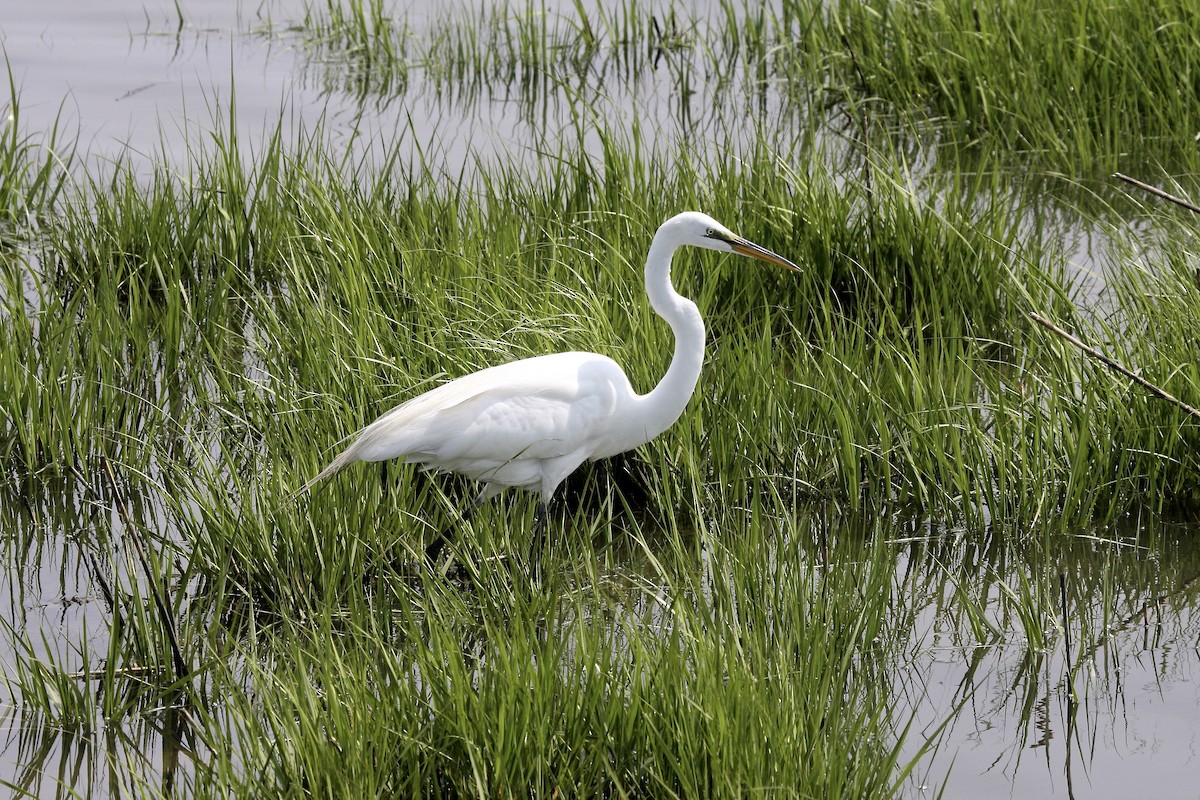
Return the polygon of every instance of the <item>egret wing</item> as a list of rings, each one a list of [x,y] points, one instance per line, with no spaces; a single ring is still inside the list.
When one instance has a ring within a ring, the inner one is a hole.
[[[356,457],[367,461],[403,457],[443,469],[478,472],[464,467],[465,462],[485,462],[498,465],[522,459],[548,459],[574,452],[589,442],[616,408],[621,397],[632,392],[622,371],[611,359],[591,353],[563,353],[512,362],[469,375],[432,390],[390,411],[365,430],[354,447]]]

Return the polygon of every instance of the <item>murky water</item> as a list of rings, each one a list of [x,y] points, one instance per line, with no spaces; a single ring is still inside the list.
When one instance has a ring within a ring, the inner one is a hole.
[[[954,543],[932,556],[937,540],[897,545],[896,591],[918,610],[912,663],[896,677],[901,719],[912,715],[912,748],[946,722],[936,752],[923,758],[906,794],[982,797],[1173,797],[1191,787],[1200,767],[1200,620],[1194,610],[1199,593],[1200,555],[1185,532],[1169,544],[1147,549],[1082,538],[1043,592],[1066,591],[1063,617],[1021,621],[1012,596],[1036,576],[1038,562],[1003,558]],[[325,115],[336,144],[369,149],[382,138],[409,137],[415,152],[451,173],[468,157],[516,157],[531,163],[557,137],[572,139],[596,119],[581,119],[581,104],[601,118],[661,120],[655,136],[703,136],[712,121],[700,99],[680,91],[669,53],[586,80],[588,95],[574,98],[549,92],[533,103],[517,81],[478,86],[432,82],[418,70],[392,79],[389,96],[371,90],[370,76],[338,81],[327,60],[335,58],[288,32],[289,22],[303,17],[302,2],[187,1],[181,19],[174,3],[75,2],[51,6],[34,0],[6,0],[0,35],[20,94],[23,126],[31,132],[62,126],[93,161],[127,150],[147,155],[144,163],[181,156],[236,96],[238,137],[250,149],[282,119],[299,121]],[[107,646],[109,612],[93,564],[78,560],[70,520],[87,512],[79,506],[48,517],[5,498],[0,503],[0,530],[8,544],[0,663],[11,669],[15,640],[32,643],[30,656],[84,670],[87,660],[77,645],[102,655]],[[148,711],[127,729],[62,729],[22,714],[19,697],[0,707],[0,779],[32,796],[116,796],[139,780],[168,787],[186,770],[170,710]],[[949,610],[956,591],[981,592],[992,619],[955,618]],[[1094,265],[1093,238],[1076,229],[1067,256],[1085,271]],[[413,4],[411,26],[438,25],[437,4]],[[769,91],[761,104],[765,116],[798,113]],[[111,574],[137,581],[128,554],[114,554]],[[995,629],[995,643],[980,643],[979,630]],[[1136,530],[1101,538],[1137,541]],[[1014,627],[1030,633],[1024,641],[1010,634]],[[1109,589],[1099,587],[1096,576],[1110,576]],[[971,586],[967,574],[985,576]]]

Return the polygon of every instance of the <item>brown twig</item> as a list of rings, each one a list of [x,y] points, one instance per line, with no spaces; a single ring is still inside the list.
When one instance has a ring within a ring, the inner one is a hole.
[[[1178,197],[1170,194],[1158,188],[1118,172],[1113,176],[1158,197],[1180,206],[1194,213],[1200,214],[1200,207]]]
[[[1095,348],[1086,344],[1069,332],[1034,312],[1030,312],[1029,317],[1040,325],[1066,340],[1090,356],[1098,360],[1106,366],[1133,381],[1158,397],[1178,407],[1189,414],[1200,419],[1200,410],[1182,401],[1158,386],[1141,377],[1122,365],[1108,357]]]

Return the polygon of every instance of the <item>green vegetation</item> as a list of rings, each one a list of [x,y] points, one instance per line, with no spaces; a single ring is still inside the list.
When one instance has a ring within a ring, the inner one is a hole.
[[[163,781],[188,796],[741,796],[888,797],[909,791],[946,719],[917,727],[903,676],[919,662],[932,613],[948,646],[969,653],[1007,643],[1027,655],[1026,731],[1042,665],[1072,632],[1072,676],[1116,635],[1113,626],[1164,594],[1194,604],[1188,545],[1166,532],[1200,512],[1196,422],[1031,325],[1030,311],[1053,318],[1180,398],[1200,399],[1200,303],[1186,219],[1046,176],[1055,171],[1085,184],[1120,160],[1191,164],[1192,109],[1182,109],[1195,26],[1184,3],[970,7],[884,3],[787,3],[762,15],[727,3],[705,22],[625,3],[617,12],[551,16],[539,9],[439,19],[421,41],[379,2],[315,5],[301,22],[269,31],[311,45],[331,90],[384,97],[422,80],[461,101],[485,85],[521,86],[523,105],[586,97],[617,76],[651,75],[660,57],[675,88],[714,95],[702,140],[573,114],[566,138],[534,163],[481,157],[455,169],[410,151],[418,131],[358,157],[331,146],[324,125],[276,130],[254,148],[238,140],[232,107],[184,163],[82,165],[20,126],[15,90],[0,157],[0,532],[14,570],[59,557],[99,595],[79,638],[49,641],[22,617],[23,587],[3,633],[14,655],[3,676],[36,753],[102,728],[135,743],[149,730],[182,747],[185,765],[162,755]],[[712,342],[701,387],[683,420],[634,455],[582,471],[552,515],[543,581],[530,580],[524,558],[535,500],[510,493],[460,525],[455,545],[466,577],[434,575],[413,563],[422,541],[454,521],[471,487],[392,464],[355,466],[297,504],[286,499],[357,428],[424,387],[508,359],[569,348],[611,354],[643,392],[665,371],[671,340],[641,292],[641,258],[658,222],[684,208],[701,209],[806,268],[800,277],[701,252],[680,257],[675,283],[702,307]],[[1063,231],[1080,225],[1109,242],[1103,296],[1089,296],[1064,255]],[[106,752],[123,792],[156,796],[161,786],[115,744]],[[1153,235],[1136,241],[1120,221],[1134,213]],[[37,795],[41,772],[31,767],[12,785]],[[1022,187],[1016,169],[1044,172]]]

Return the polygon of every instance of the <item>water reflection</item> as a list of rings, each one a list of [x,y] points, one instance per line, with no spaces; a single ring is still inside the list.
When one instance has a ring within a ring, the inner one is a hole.
[[[3,762],[7,764],[5,785],[23,797],[46,798],[143,796],[149,789],[152,796],[173,797],[179,783],[188,779],[187,765],[194,756],[183,714],[175,706],[160,710],[148,709],[128,723],[104,725],[98,728],[89,724],[70,726],[51,724],[34,714],[9,705],[0,710],[0,727],[5,733],[0,749]]]
[[[1144,795],[1148,774],[1162,787],[1187,787],[1195,767],[1194,709],[1200,701],[1199,660],[1194,644],[1200,637],[1200,623],[1193,610],[1200,595],[1200,549],[1193,544],[1194,528],[1165,528],[1155,535],[1129,530],[1106,530],[1076,538],[1055,537],[1053,545],[1004,543],[980,547],[960,541],[921,542],[902,555],[899,589],[910,593],[918,610],[911,665],[896,677],[897,694],[918,730],[929,736],[940,729],[936,751],[921,765],[921,780],[932,789],[945,785],[950,796],[966,793],[988,797],[1065,795],[1123,797]]]
[[[1103,794],[1137,796],[1148,773],[1165,786],[1186,786],[1194,767],[1195,709],[1200,700],[1200,621],[1193,610],[1200,599],[1200,553],[1191,527],[1159,525],[1109,529],[1028,541],[1000,532],[974,541],[920,517],[898,516],[881,521],[806,512],[781,523],[759,565],[765,598],[779,569],[809,563],[815,569],[860,547],[884,546],[894,559],[890,635],[908,639],[879,650],[890,658],[896,720],[911,725],[904,756],[914,757],[926,739],[936,743],[907,792],[926,797],[923,786],[984,797]],[[199,746],[190,739],[188,702],[166,691],[172,680],[166,665],[146,673],[133,662],[106,663],[116,603],[102,586],[114,580],[126,604],[137,574],[122,574],[90,537],[64,536],[52,527],[76,519],[83,530],[121,529],[122,520],[105,500],[12,513],[21,503],[1,502],[8,539],[6,623],[0,633],[0,661],[34,670],[47,665],[41,684],[58,693],[56,718],[48,719],[20,701],[4,710],[3,760],[12,766],[13,785],[33,796],[122,796],[147,785],[165,793],[194,778]],[[606,519],[620,527],[627,515],[612,507],[621,475],[584,476],[580,499],[596,505],[596,529],[563,529],[559,545],[577,550],[578,563],[604,565],[569,579],[567,595],[595,600],[546,612],[556,623],[539,632],[550,637],[577,612],[612,627],[612,647],[623,648],[630,618],[643,630],[668,630],[671,624],[663,592],[671,585],[698,585],[697,602],[709,602],[722,576],[714,573],[708,542],[695,536],[636,542],[654,528],[654,518],[637,515],[624,535],[607,530]],[[490,656],[489,641],[469,608],[492,600],[466,586],[455,589],[465,613],[461,627],[466,674],[476,673]],[[192,590],[181,617],[200,621],[188,630],[193,654],[223,605],[220,595]],[[187,525],[163,498],[130,499],[129,520],[157,514],[164,531]],[[396,590],[394,572],[384,572],[375,601],[388,608],[413,589]],[[226,632],[240,641],[255,629],[243,621]],[[487,580],[502,580],[507,571],[493,564]],[[38,682],[10,673],[25,688]],[[397,654],[414,645],[398,640]],[[219,705],[204,712],[220,718]],[[719,533],[736,540],[736,529]]]

